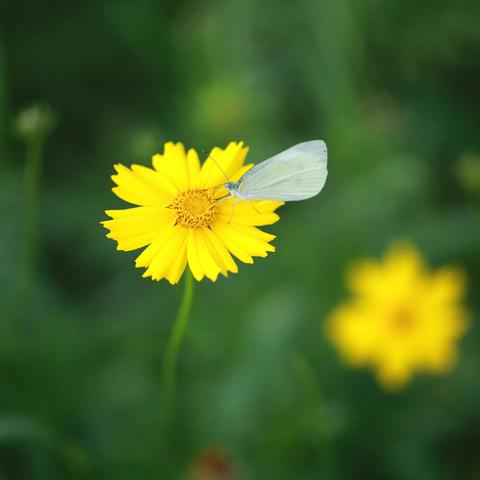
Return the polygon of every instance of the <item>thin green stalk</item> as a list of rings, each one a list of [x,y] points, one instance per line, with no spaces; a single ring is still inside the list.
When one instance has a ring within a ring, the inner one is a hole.
[[[6,132],[8,131],[7,124],[7,108],[8,100],[7,67],[6,50],[2,33],[0,30],[0,163],[2,163],[6,157],[5,153],[6,147],[5,143],[6,139]]]
[[[194,284],[191,272],[189,270],[185,273],[184,290],[180,305],[171,335],[168,341],[163,360],[162,369],[162,384],[164,397],[169,402],[173,397],[175,386],[176,370],[178,355],[185,332],[190,312],[193,299],[194,288]]]
[[[22,193],[23,204],[22,207],[22,227],[17,280],[17,293],[20,298],[29,290],[33,280],[35,268],[38,231],[40,178],[43,154],[44,135],[36,135],[28,139],[26,147],[26,158],[23,182]]]
[[[318,450],[319,471],[324,473],[326,478],[333,479],[337,478],[337,464],[335,454],[334,446],[328,432],[327,419],[327,413],[324,408],[323,396],[318,382],[317,375],[308,358],[303,353],[299,352],[292,359],[292,366],[300,383],[302,384],[305,397],[304,408],[309,408],[312,419],[308,422],[311,427],[310,432]]]

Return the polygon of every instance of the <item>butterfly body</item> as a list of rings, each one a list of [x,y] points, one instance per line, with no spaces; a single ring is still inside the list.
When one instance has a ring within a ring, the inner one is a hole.
[[[227,182],[223,185],[229,193],[229,197],[235,197],[239,200],[263,200],[296,201],[308,199],[320,193],[326,181],[327,175],[327,148],[324,142],[320,140],[315,140],[298,144],[258,164],[248,171],[236,182]]]

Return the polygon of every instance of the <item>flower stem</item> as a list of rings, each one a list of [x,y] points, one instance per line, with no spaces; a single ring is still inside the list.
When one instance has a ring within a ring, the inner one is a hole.
[[[24,173],[22,198],[23,202],[22,209],[22,241],[19,254],[19,264],[17,278],[17,294],[20,298],[29,291],[34,276],[36,259],[36,251],[38,232],[38,214],[41,167],[43,154],[44,135],[34,135],[27,141],[26,150],[26,160]]]
[[[192,273],[188,270],[185,274],[184,289],[182,298],[173,329],[167,344],[163,360],[162,369],[162,382],[164,398],[169,402],[173,397],[175,386],[175,377],[177,360],[182,340],[184,336],[192,304],[194,290]]]
[[[309,430],[314,445],[318,451],[317,457],[319,462],[318,466],[319,472],[323,473],[322,477],[333,479],[337,478],[337,464],[334,447],[327,423],[328,417],[325,407],[322,393],[317,379],[317,375],[309,359],[302,353],[298,352],[292,359],[292,365],[299,382],[303,386],[304,408],[311,408],[312,421]]]

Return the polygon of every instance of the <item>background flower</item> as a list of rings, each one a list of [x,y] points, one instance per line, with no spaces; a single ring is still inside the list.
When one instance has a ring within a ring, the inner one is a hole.
[[[369,366],[375,370],[380,384],[389,389],[397,389],[404,386],[416,372],[443,373],[449,370],[456,361],[458,341],[465,331],[467,315],[461,303],[465,293],[464,276],[461,270],[450,267],[444,267],[434,272],[428,271],[419,252],[412,246],[404,245],[391,248],[382,262],[364,261],[351,268],[348,277],[348,285],[354,296],[350,301],[333,310],[328,321],[328,333],[342,355],[351,365],[356,367]]]

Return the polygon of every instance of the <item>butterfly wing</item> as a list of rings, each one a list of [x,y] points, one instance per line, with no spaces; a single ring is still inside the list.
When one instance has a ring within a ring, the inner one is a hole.
[[[291,201],[308,199],[318,194],[324,186],[327,176],[327,146],[321,139],[298,144],[257,165],[250,170],[240,179],[239,192],[243,198],[247,199]]]

